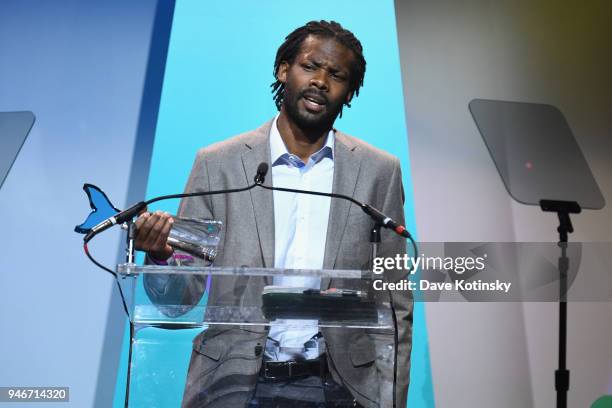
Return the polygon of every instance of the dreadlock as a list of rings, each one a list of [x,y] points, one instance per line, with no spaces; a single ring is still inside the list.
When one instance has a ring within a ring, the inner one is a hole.
[[[321,20],[322,21],[310,21],[305,25],[296,29],[287,36],[284,43],[279,47],[276,56],[273,75],[276,78],[279,67],[282,62],[293,63],[299,51],[304,40],[310,35],[326,38],[332,38],[352,51],[356,59],[356,63],[351,66],[349,89],[354,93],[354,96],[358,96],[360,87],[363,86],[363,82],[366,68],[366,62],[362,52],[363,50],[360,42],[351,31],[344,29],[338,22]],[[274,100],[277,108],[280,112],[284,97],[285,85],[277,79],[271,86]],[[343,104],[350,108],[350,103],[346,102]]]

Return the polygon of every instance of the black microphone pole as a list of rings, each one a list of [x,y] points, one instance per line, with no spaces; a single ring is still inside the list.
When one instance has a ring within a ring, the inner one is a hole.
[[[418,251],[417,245],[413,238],[404,226],[398,223],[380,211],[368,204],[362,203],[351,197],[342,194],[318,192],[306,190],[267,186],[263,185],[263,179],[259,184],[256,176],[256,184],[265,189],[275,191],[290,192],[300,194],[314,195],[342,199],[346,200],[360,207],[373,220],[375,225],[371,233],[371,242],[376,247],[380,242],[380,227],[384,227],[393,231],[397,234],[410,240],[416,255]],[[397,407],[396,395],[397,367],[397,355],[399,343],[399,338],[397,318],[395,312],[395,308],[391,291],[387,289],[394,328],[394,345],[393,390],[393,408]],[[269,165],[262,162],[260,166],[265,165],[266,172]]]
[[[342,194],[330,193],[279,187],[266,186],[261,183],[256,183],[261,187],[268,190],[276,191],[289,192],[301,194],[314,195],[347,200],[361,208],[366,214],[370,216],[375,223],[380,225],[393,231],[397,234],[405,238],[412,240],[411,235],[405,227],[372,206],[358,201],[351,197]]]
[[[236,193],[250,190],[257,186],[262,184],[268,171],[268,164],[261,162],[258,167],[256,175],[253,182],[255,183],[242,188],[228,189],[204,192],[187,193],[161,196],[145,201],[142,201],[120,212],[96,225],[84,238],[84,247],[86,254],[91,261],[98,266],[117,277],[115,273],[111,270],[98,263],[89,253],[87,246],[88,242],[98,234],[115,225],[128,222],[128,256],[128,262],[133,262],[134,256],[134,239],[135,231],[132,219],[150,204],[158,201],[175,198],[181,198],[222,194]],[[131,366],[133,342],[135,331],[134,325],[129,314],[121,287],[117,281],[124,308],[130,321],[130,332],[129,351],[127,371],[125,401],[126,408],[129,402],[131,378]]]

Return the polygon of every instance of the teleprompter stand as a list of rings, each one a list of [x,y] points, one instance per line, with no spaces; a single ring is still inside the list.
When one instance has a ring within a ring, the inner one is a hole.
[[[566,366],[567,348],[567,281],[569,266],[569,259],[567,256],[568,234],[574,231],[569,214],[577,214],[581,212],[581,209],[577,202],[560,201],[550,200],[541,200],[540,205],[541,209],[546,212],[556,212],[559,220],[559,225],[557,229],[559,236],[559,246],[561,250],[561,255],[558,261],[558,267],[560,276],[559,297],[559,325],[558,348],[558,368],[555,373],[555,387],[557,394],[557,407],[563,408],[567,406],[567,394],[569,389],[570,373]]]
[[[583,154],[560,110],[551,105],[478,99],[473,99],[469,105],[469,109],[508,192],[519,203],[539,206],[543,211],[557,213],[559,221],[558,231],[561,254],[558,263],[560,281],[559,296],[559,366],[555,373],[555,387],[557,394],[557,408],[566,408],[569,385],[569,371],[566,366],[567,346],[567,299],[569,260],[567,256],[568,235],[574,231],[569,215],[580,213],[583,208],[600,209],[605,205],[605,201]]]

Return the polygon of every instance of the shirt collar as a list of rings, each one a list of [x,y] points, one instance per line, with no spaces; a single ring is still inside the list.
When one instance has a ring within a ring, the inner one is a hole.
[[[296,156],[288,152],[288,151],[277,127],[277,120],[279,115],[276,115],[272,124],[270,131],[270,138],[271,160],[273,166],[284,164],[290,164],[296,167],[303,167],[305,164]],[[333,129],[328,133],[324,146],[310,157],[308,160],[317,163],[327,157],[333,161],[335,136]]]

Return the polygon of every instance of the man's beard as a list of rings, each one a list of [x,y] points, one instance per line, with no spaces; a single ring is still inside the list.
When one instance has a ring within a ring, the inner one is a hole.
[[[336,118],[342,110],[343,102],[331,102],[326,98],[325,110],[320,114],[315,114],[301,111],[298,105],[299,100],[302,99],[305,92],[314,92],[311,90],[307,90],[299,92],[293,90],[289,87],[285,87],[283,101],[283,105],[288,116],[298,127],[306,131],[325,131],[331,129]]]

